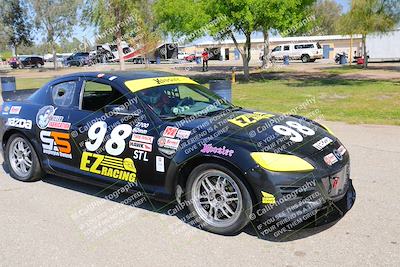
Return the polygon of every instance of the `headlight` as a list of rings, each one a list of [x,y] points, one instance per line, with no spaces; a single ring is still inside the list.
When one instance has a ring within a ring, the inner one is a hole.
[[[304,160],[296,156],[290,155],[272,153],[262,152],[254,152],[250,154],[257,164],[258,164],[262,167],[268,170],[278,172],[309,172],[314,170],[314,168],[311,164]]]

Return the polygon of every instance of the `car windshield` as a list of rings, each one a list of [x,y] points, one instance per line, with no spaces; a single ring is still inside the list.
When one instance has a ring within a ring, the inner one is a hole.
[[[195,84],[173,84],[171,85],[165,85],[138,91],[139,98],[162,119],[171,119],[194,115],[199,116],[199,115],[203,116],[229,109],[236,108],[224,99],[202,86]]]

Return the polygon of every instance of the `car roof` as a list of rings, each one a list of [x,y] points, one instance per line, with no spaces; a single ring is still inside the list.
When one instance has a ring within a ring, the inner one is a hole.
[[[99,78],[99,74],[100,75],[104,74],[105,78],[107,78],[111,76],[116,76],[121,83],[121,81],[123,82],[133,80],[149,78],[157,78],[161,77],[178,76],[180,75],[178,75],[166,72],[158,71],[114,71],[110,72],[84,72],[69,74],[63,76],[58,78],[88,77]]]

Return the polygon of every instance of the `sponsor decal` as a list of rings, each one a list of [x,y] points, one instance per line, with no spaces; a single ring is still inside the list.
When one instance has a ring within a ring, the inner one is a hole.
[[[177,84],[198,84],[198,83],[186,77],[174,76],[169,77],[149,78],[147,78],[134,80],[125,82],[125,84],[132,92],[136,92],[145,89],[162,85]]]
[[[167,126],[169,127],[166,127],[163,133],[163,135],[164,137],[173,138],[175,137],[179,129],[175,127]]]
[[[8,118],[7,123],[6,121],[6,126],[10,126],[19,128],[24,129],[32,129],[32,122],[33,121],[24,119],[16,118]]]
[[[159,172],[165,172],[165,170],[164,157],[160,156],[156,156],[156,171]]]
[[[337,150],[338,151],[340,155],[344,155],[345,154],[347,150],[346,149],[342,144]]]
[[[145,143],[134,141],[130,141],[129,143],[129,147],[134,149],[150,152],[152,151],[152,144]]]
[[[132,141],[136,141],[141,142],[148,143],[152,144],[154,139],[154,137],[140,134],[132,134],[132,138],[131,139]]]
[[[241,115],[229,120],[228,121],[242,128],[255,123],[261,120],[270,118],[274,116],[275,115],[258,112],[255,112],[251,114],[245,114]]]
[[[10,109],[10,107],[8,106],[4,106],[2,114],[3,113],[4,114],[8,114],[8,113]]]
[[[117,77],[118,76],[112,76],[108,79],[111,81],[115,80]]]
[[[177,134],[176,132],[176,137],[180,139],[188,139],[190,137],[191,131],[183,130],[178,130]]]
[[[56,129],[65,130],[69,130],[71,125],[71,124],[67,122],[63,122],[63,116],[58,116],[54,115],[54,114],[56,110],[57,109],[52,106],[43,106],[38,112],[36,116],[36,123],[39,128],[43,130],[47,128],[47,127]]]
[[[273,195],[266,192],[261,191],[262,197],[262,204],[275,204],[276,202],[275,197]]]
[[[200,152],[207,154],[217,154],[225,156],[229,156],[230,157],[233,155],[234,151],[235,150],[227,149],[225,146],[221,147],[215,147],[211,145],[213,144],[205,144],[204,143],[203,148]]]
[[[70,136],[68,133],[64,133],[48,131],[44,130],[40,132],[40,138],[42,142],[43,153],[46,154],[54,156],[72,159],[70,140]]]
[[[96,76],[99,78],[101,78],[105,76],[105,74],[103,73],[101,73]]]
[[[128,158],[123,159],[115,157],[96,154],[88,152],[83,152],[80,165],[80,169],[84,171],[108,177],[119,180],[131,182],[135,182],[137,178],[136,175],[136,168],[132,159]]]
[[[328,137],[325,137],[323,138],[317,142],[313,144],[313,147],[319,150],[321,150],[334,141]]]
[[[49,128],[51,128],[63,130],[69,130],[71,125],[71,123],[55,121],[50,121],[48,125]]]
[[[132,132],[135,133],[143,134],[147,134],[148,131],[146,129],[142,129],[138,127],[136,127],[132,129]]]
[[[325,160],[326,164],[330,166],[336,163],[337,161],[338,163],[338,160],[333,153],[331,153],[329,154],[324,157],[324,162]]]
[[[18,115],[20,112],[22,107],[20,106],[12,106],[10,109],[9,114],[16,115]]]
[[[164,154],[168,156],[170,156],[176,153],[176,150],[172,149],[163,148],[159,148],[159,151]]]
[[[162,137],[158,139],[158,145],[159,147],[163,147],[168,149],[172,149],[176,150],[179,147],[180,141],[181,140],[175,139],[170,138]]]
[[[339,183],[340,179],[339,177],[335,177],[331,180],[333,180],[332,183],[332,188],[335,189],[337,188]]]
[[[332,153],[329,154],[324,157],[324,161],[330,166],[337,162],[342,160],[343,158],[343,156],[346,152],[347,151],[343,145],[341,145],[338,149],[334,149]]]
[[[147,152],[145,151],[139,150],[135,150],[133,154],[133,158],[139,160],[143,161],[148,162]]]

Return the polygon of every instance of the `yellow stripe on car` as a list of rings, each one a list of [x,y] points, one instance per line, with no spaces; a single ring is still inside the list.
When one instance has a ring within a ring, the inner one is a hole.
[[[296,156],[292,155],[278,154],[274,153],[260,152],[254,152],[250,154],[257,164],[258,164],[262,167],[268,170],[278,172],[309,172],[314,170],[314,168],[311,164],[304,160]]]
[[[178,76],[173,76],[169,77],[163,77],[149,78],[141,79],[126,81],[125,84],[128,88],[130,90],[133,92],[137,92],[141,90],[164,85],[179,84],[198,84],[198,83],[190,79],[190,78]]]

